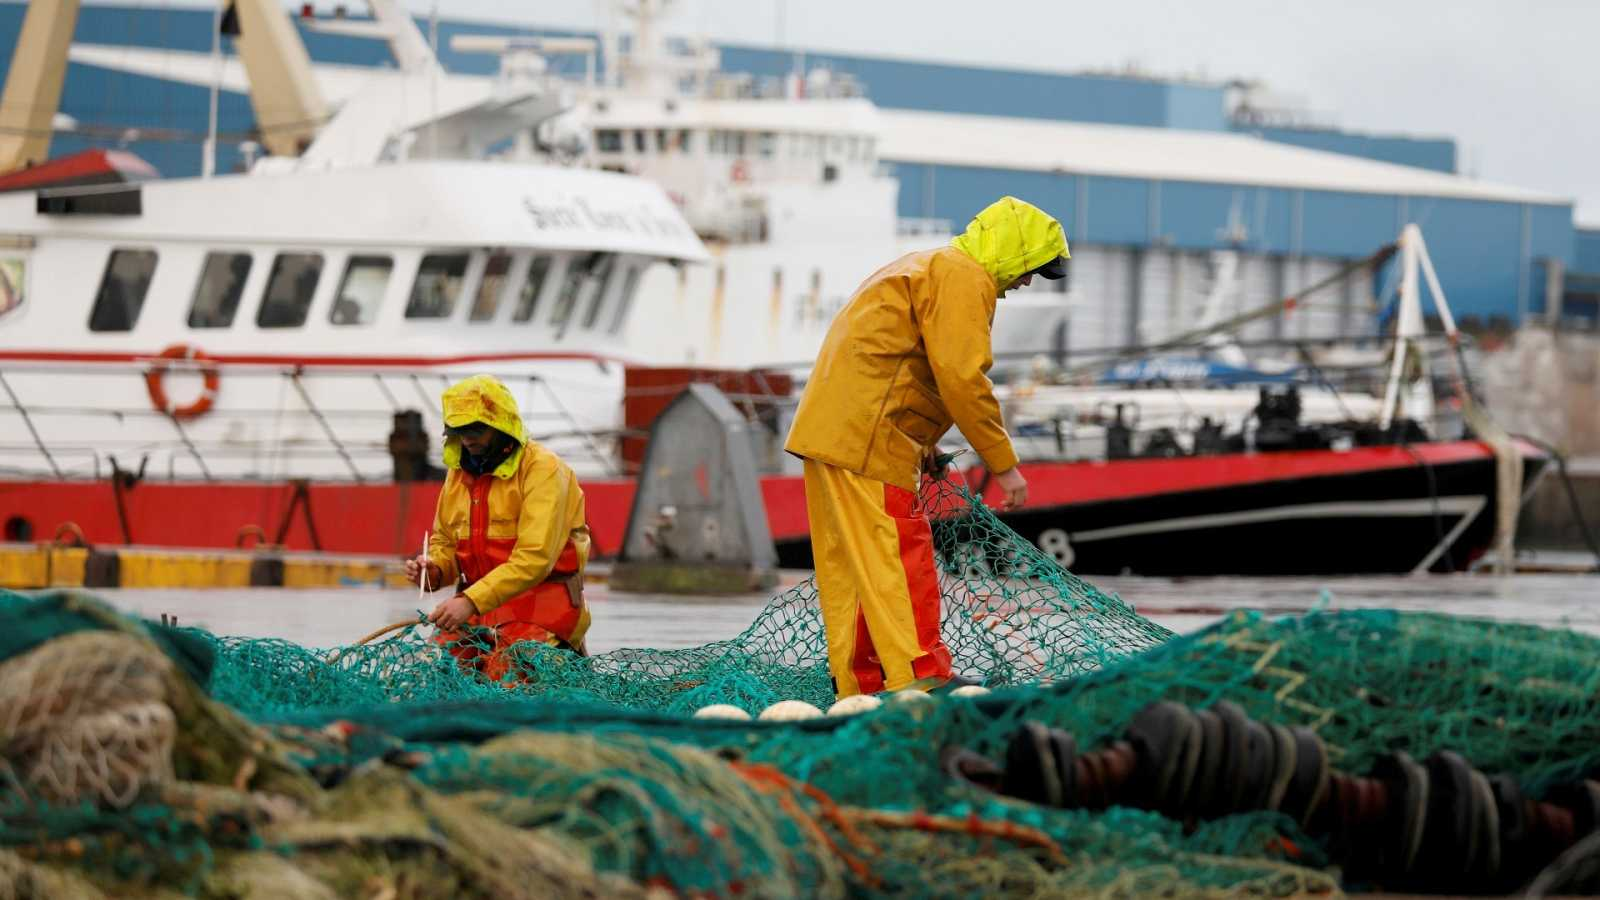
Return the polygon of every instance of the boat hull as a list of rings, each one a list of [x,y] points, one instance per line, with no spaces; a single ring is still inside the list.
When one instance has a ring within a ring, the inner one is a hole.
[[[1048,462],[1023,464],[1031,489],[1030,504],[1001,518],[1025,538],[1079,574],[1204,575],[1292,575],[1381,573],[1464,568],[1492,541],[1497,501],[1494,456],[1485,444],[1463,441],[1337,451],[1301,451],[1107,462]],[[431,524],[439,483],[223,482],[145,481],[128,487],[106,480],[0,481],[0,520],[7,540],[46,540],[80,534],[91,544],[213,548],[275,544],[287,549],[398,557],[413,553]],[[796,475],[762,478],[763,497],[782,565],[803,568],[811,565],[803,485]],[[636,487],[630,478],[584,480],[589,515],[598,552],[608,555],[618,552]],[[963,474],[972,489],[995,506],[999,490],[976,469]],[[1547,460],[1533,448],[1524,448],[1525,480],[1538,475]],[[1005,559],[980,560],[996,572],[1006,569]]]
[[[1462,570],[1483,554],[1493,540],[1498,503],[1493,451],[1480,442],[1464,441],[1399,447],[1373,447],[1340,452],[1321,450],[1106,462],[1024,463],[1033,499],[1023,509],[1001,515],[1003,522],[1073,572],[1084,575],[1206,576],[1215,575],[1280,576],[1395,573]],[[985,554],[974,548],[968,561],[1003,576],[1012,563],[992,550]],[[808,566],[810,548],[794,540],[779,543],[785,565]],[[1524,484],[1531,484],[1548,461],[1538,450],[1524,446]],[[969,473],[969,482],[994,506],[1000,492],[979,473]]]

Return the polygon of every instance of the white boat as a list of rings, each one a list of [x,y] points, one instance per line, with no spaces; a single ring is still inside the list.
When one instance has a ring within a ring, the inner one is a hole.
[[[299,159],[268,158],[247,174],[0,194],[0,262],[20,297],[0,311],[0,381],[6,400],[0,466],[14,475],[96,479],[111,470],[111,457],[170,479],[388,479],[392,466],[388,445],[396,412],[421,409],[425,429],[437,433],[437,396],[447,381],[471,371],[493,371],[513,384],[532,426],[588,473],[613,473],[624,362],[639,362],[622,338],[634,313],[648,303],[673,304],[685,266],[705,265],[706,248],[664,190],[647,179],[582,167],[483,159],[417,158],[401,148],[419,128],[454,141],[537,124],[560,111],[556,86],[537,75],[476,94],[430,69],[448,103],[396,113],[385,90],[368,90],[346,100]],[[256,15],[288,23],[274,3],[257,2]]]
[[[344,110],[292,164],[296,168],[335,167],[393,158],[477,157],[597,168],[642,176],[662,185],[706,243],[713,261],[672,273],[646,273],[643,296],[671,296],[674,302],[644,304],[623,334],[634,354],[663,364],[737,367],[809,364],[832,317],[866,276],[900,254],[949,241],[951,221],[901,218],[897,212],[898,183],[877,159],[881,114],[854,81],[818,68],[764,83],[718,70],[719,55],[703,41],[668,40],[663,27],[671,2],[652,0],[614,5],[609,20],[626,25],[601,39],[456,35],[454,50],[494,54],[501,62],[495,77],[445,73],[414,22],[394,0],[370,0],[371,20],[305,18],[307,28],[385,41],[395,62],[394,69],[310,64],[292,78],[244,56],[244,65],[190,52],[97,45],[73,46],[72,61],[157,78],[252,92],[259,120],[316,118],[316,107],[301,117],[282,112],[283,96],[315,86],[332,106],[360,104],[359,116]],[[1000,306],[994,327],[997,353],[1039,348],[1066,318],[1065,297],[1054,284],[1015,292]],[[297,45],[284,56],[304,56]]]

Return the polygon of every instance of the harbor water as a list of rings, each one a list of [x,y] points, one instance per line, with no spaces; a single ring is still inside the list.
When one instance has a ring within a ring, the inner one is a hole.
[[[1170,579],[1111,577],[1090,579],[1103,591],[1116,593],[1143,615],[1182,634],[1202,628],[1234,609],[1256,610],[1271,616],[1301,614],[1322,604],[1331,609],[1389,608],[1516,621],[1600,635],[1600,575],[1518,574],[1499,578],[1487,575],[1386,576],[1319,578],[1216,578]],[[420,599],[416,591],[357,588],[303,590],[275,589],[235,590],[103,590],[98,593],[123,611],[154,619],[164,613],[217,634],[282,639],[316,648],[349,644],[386,625],[431,609],[444,593]],[[591,584],[586,591],[595,620],[588,641],[591,652],[600,653],[625,647],[680,648],[735,637],[754,619],[770,598],[765,594],[690,597],[612,592],[603,584]],[[781,591],[808,573],[787,573]]]

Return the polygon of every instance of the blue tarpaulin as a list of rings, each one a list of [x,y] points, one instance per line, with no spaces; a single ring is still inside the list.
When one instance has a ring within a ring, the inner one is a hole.
[[[1290,382],[1297,380],[1295,371],[1273,374],[1197,358],[1159,357],[1127,361],[1115,364],[1106,370],[1098,380],[1103,384],[1135,384],[1156,382],[1229,384]]]

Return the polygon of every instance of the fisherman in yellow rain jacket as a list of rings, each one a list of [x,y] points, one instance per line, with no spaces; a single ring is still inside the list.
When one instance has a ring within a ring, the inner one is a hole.
[[[442,399],[446,436],[444,459],[448,472],[438,503],[427,553],[405,563],[406,576],[416,584],[425,574],[431,587],[454,586],[454,595],[437,605],[428,619],[439,629],[437,637],[465,665],[498,682],[510,668],[505,650],[518,641],[537,641],[582,654],[590,617],[582,597],[582,575],[590,550],[584,495],[571,468],[554,453],[526,437],[514,398],[503,383],[487,375],[474,375],[446,389]],[[462,625],[487,627],[492,637],[486,642],[482,633],[463,641]]]
[[[992,364],[991,327],[998,297],[1038,276],[1061,279],[1069,250],[1060,222],[1021,200],[1006,196],[981,212],[949,246],[905,255],[868,277],[832,323],[802,397],[785,448],[804,460],[804,480],[817,582],[835,691],[839,697],[907,688],[932,690],[953,681],[951,654],[940,636],[940,596],[928,522],[917,501],[922,472],[939,470],[937,441],[953,424],[959,427],[1004,492],[1003,509],[1023,504],[1028,492],[987,373]]]

